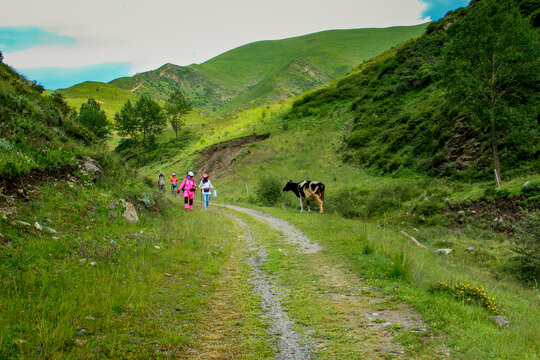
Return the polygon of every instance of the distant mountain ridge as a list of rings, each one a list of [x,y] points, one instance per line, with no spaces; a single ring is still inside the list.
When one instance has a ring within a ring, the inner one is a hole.
[[[108,83],[138,95],[145,94],[157,99],[166,99],[174,90],[181,89],[195,106],[216,111],[246,108],[274,102],[292,96],[299,95],[307,91],[321,86],[338,77],[345,75],[360,63],[400,43],[424,32],[427,24],[412,26],[394,27],[379,29],[331,30],[287,39],[255,42],[236,48],[198,65],[180,66],[168,63],[157,69],[114,80]]]

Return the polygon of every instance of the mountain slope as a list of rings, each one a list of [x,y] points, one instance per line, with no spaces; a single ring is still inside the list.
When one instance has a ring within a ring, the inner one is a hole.
[[[56,90],[65,98],[67,103],[77,109],[90,98],[94,99],[100,103],[101,107],[105,112],[109,118],[113,118],[115,112],[119,111],[123,105],[127,100],[136,101],[136,95],[130,92],[109,84],[105,83],[91,81],[87,81],[68,88]]]
[[[239,47],[216,57],[202,64],[184,67],[167,64],[156,70],[142,73],[130,77],[113,80],[110,84],[137,94],[146,94],[159,99],[165,99],[179,87],[196,106],[216,109],[220,108],[231,109],[268,103],[286,97],[299,94],[322,85],[337,77],[344,75],[359,63],[372,57],[399,43],[417,35],[424,31],[426,24],[414,26],[378,29],[333,30],[282,40],[256,42]]]

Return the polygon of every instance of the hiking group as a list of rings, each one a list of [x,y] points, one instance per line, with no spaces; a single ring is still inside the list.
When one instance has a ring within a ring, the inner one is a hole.
[[[184,206],[186,211],[193,211],[193,202],[196,189],[196,185],[193,172],[189,171],[186,176],[178,186],[178,178],[176,177],[176,173],[173,173],[170,180],[171,184],[171,191],[174,196],[183,191],[183,195],[185,204]],[[208,174],[204,174],[199,186],[202,192],[202,197],[205,210],[208,209],[210,198],[212,194],[212,190],[214,190],[214,196],[217,196],[217,192],[210,181]],[[158,180],[158,186],[160,191],[165,192],[165,177],[163,173],[160,173]]]

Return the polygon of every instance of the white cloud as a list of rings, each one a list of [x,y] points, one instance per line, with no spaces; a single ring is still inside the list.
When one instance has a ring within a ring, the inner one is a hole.
[[[109,62],[129,62],[133,64],[133,73],[153,69],[167,62],[183,65],[204,61],[228,50],[253,41],[285,38],[324,30],[420,24],[419,15],[426,5],[418,0],[279,0],[260,2],[249,0],[153,0],[98,0],[92,1],[66,0],[17,0],[3,3],[0,22],[4,26],[33,25],[77,39],[77,45],[71,48],[51,47],[42,46],[23,51],[5,54],[5,61],[18,68],[45,67],[69,67]]]

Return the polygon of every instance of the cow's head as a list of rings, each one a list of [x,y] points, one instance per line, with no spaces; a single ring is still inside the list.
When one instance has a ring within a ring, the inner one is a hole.
[[[285,186],[282,190],[283,192],[290,191],[294,189],[296,184],[291,181],[293,180],[289,180]]]

